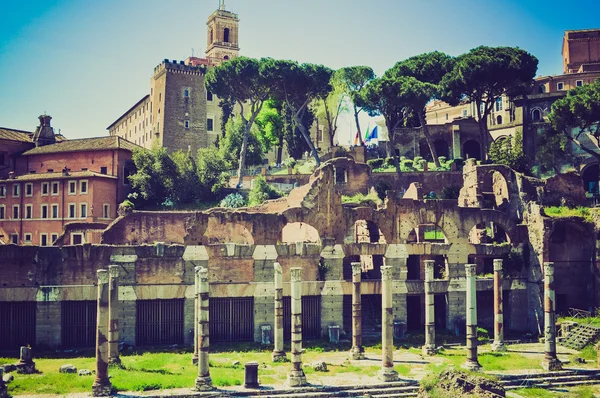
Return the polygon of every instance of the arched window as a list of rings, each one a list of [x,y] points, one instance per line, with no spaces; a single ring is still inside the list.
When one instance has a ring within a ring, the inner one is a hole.
[[[532,119],[534,122],[542,120],[541,119],[541,111],[538,109],[534,109],[532,112]]]
[[[224,60],[229,60],[229,56],[227,55],[225,55],[224,58]]]
[[[224,28],[224,42],[229,42],[229,35],[230,31],[229,28]]]
[[[500,115],[498,115],[496,119],[497,120],[497,124],[499,125],[502,124],[502,116]]]

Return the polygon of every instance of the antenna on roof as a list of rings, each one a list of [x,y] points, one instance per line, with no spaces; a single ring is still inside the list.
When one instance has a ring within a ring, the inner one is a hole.
[[[193,59],[194,55],[194,48],[191,48],[192,53],[191,57],[192,56]]]

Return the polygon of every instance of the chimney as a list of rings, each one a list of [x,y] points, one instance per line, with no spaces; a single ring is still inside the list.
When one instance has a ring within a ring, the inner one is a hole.
[[[40,116],[39,115],[40,124],[37,128],[35,132],[33,137],[33,141],[37,147],[55,143],[56,141],[54,131],[52,127],[50,122],[52,118],[51,116],[45,114]]]

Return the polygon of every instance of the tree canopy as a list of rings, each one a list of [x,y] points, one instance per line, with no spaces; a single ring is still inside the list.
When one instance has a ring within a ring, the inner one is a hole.
[[[375,75],[371,67],[365,66],[352,66],[342,68],[334,72],[332,79],[333,81],[333,87],[338,91],[342,93],[346,100],[352,101],[353,113],[357,130],[360,145],[363,145],[362,134],[358,117],[360,112],[363,110],[361,106],[360,107],[355,99],[366,84],[374,79]]]
[[[230,118],[226,125],[226,132],[224,138],[220,141],[219,150],[220,155],[229,165],[230,169],[238,168],[241,151],[245,133],[245,124],[240,115],[233,118]],[[262,163],[263,150],[261,144],[254,133],[255,129],[252,129],[248,135],[246,145],[247,150],[245,158],[246,165],[258,165]]]

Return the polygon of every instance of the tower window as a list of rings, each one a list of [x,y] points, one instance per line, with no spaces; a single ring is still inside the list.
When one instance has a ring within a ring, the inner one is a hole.
[[[214,42],[213,41],[213,31],[211,28],[209,36],[210,38],[210,43]]]
[[[207,118],[207,131],[213,131],[214,127],[214,123],[213,119],[209,118],[208,120]]]
[[[497,117],[497,124],[500,125],[502,124],[502,117],[503,116],[499,115]]]
[[[576,87],[579,87],[583,86],[583,80],[577,80],[576,83]]]
[[[213,101],[213,96],[212,92],[207,90],[207,101]]]
[[[224,60],[229,60],[229,56],[227,55],[225,55],[224,58]]]
[[[559,82],[558,84],[557,82],[557,90],[559,91],[563,91],[564,89],[564,84],[563,82]]]
[[[189,120],[185,120],[184,123],[184,125],[185,129],[189,129]]]
[[[502,99],[501,97],[496,99],[495,108],[496,111],[502,111]]]
[[[188,98],[189,96],[189,89],[185,89],[183,93],[184,98]]]
[[[541,119],[541,113],[539,109],[534,109],[532,113],[532,117],[533,121],[540,121]]]
[[[225,28],[224,31],[224,42],[229,42],[229,35],[230,31],[229,28]]]

